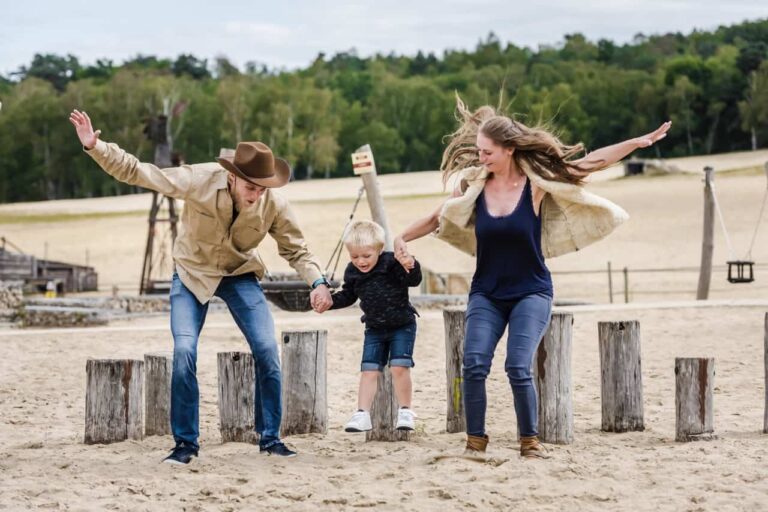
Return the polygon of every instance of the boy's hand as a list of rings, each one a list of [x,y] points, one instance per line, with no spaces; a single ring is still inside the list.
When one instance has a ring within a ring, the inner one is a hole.
[[[310,302],[315,312],[322,313],[331,307],[333,303],[330,292],[327,286],[323,284],[321,284],[314,289],[310,294]]]
[[[396,260],[402,265],[406,272],[410,272],[415,266],[415,258],[409,254],[404,255],[396,255]]]

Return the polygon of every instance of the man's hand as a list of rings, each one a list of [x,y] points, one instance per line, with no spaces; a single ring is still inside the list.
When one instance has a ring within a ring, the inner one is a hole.
[[[83,147],[89,150],[93,148],[98,140],[101,132],[101,130],[97,130],[94,132],[91,121],[87,113],[74,110],[70,115],[69,120],[75,127],[79,139]]]
[[[310,302],[315,312],[322,313],[330,308],[333,303],[330,292],[327,286],[323,284],[319,284],[310,294]]]

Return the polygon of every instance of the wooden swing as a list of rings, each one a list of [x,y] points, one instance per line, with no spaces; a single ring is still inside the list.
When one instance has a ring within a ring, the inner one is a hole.
[[[750,283],[754,281],[754,266],[755,262],[752,258],[751,253],[755,243],[766,204],[768,201],[768,183],[766,189],[751,242],[749,247],[743,259],[737,259],[733,257],[734,253],[729,236],[724,223],[722,212],[720,208],[714,188],[714,184],[711,184],[713,197],[716,211],[717,211],[728,249],[731,258],[726,262],[728,266],[728,271],[727,278],[728,282],[735,284]],[[766,177],[768,180],[768,163],[766,163]]]
[[[292,312],[304,312],[312,309],[310,299],[311,287],[294,274],[287,274],[275,275],[270,273],[257,251],[254,252],[265,269],[265,279],[260,283],[267,299],[280,309]],[[352,221],[355,213],[365,189],[361,186],[347,222],[326,266],[324,273],[329,282],[331,289],[336,289],[341,284],[334,278],[339,262],[343,247],[343,238],[347,228]],[[333,262],[333,269],[329,277],[328,272]]]

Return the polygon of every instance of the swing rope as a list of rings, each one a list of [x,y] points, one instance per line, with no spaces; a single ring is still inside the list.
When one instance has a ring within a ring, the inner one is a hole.
[[[331,255],[325,269],[325,274],[328,275],[329,268],[335,257],[334,268],[328,280],[333,281],[339,263],[342,250],[344,236],[350,223],[351,223],[364,191],[366,187],[362,186],[359,189],[357,197],[347,222],[344,227],[338,242]]]
[[[331,263],[335,260],[333,271],[328,279],[329,281],[333,281],[341,256],[343,243],[343,238],[349,225],[352,221],[365,189],[362,185],[358,192],[356,200],[353,206],[347,222],[343,228],[342,233],[332,254],[325,268],[324,273],[327,277]],[[258,249],[254,249],[253,252],[259,262],[264,269],[265,275],[269,281],[275,281],[275,277],[270,273],[265,263],[261,257]]]
[[[751,261],[751,256],[752,250],[754,246],[765,209],[766,205],[768,202],[768,182],[767,184],[762,203],[752,240],[747,253],[746,259]]]
[[[729,260],[735,260],[734,252],[729,235],[726,228],[722,212],[719,203],[714,183],[711,183],[712,195],[715,207],[722,229],[728,250]]]

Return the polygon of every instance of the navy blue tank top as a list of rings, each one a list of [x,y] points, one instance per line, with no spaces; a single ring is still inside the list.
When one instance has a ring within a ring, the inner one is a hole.
[[[488,211],[484,191],[478,197],[475,207],[476,215],[475,232],[477,243],[476,271],[473,277],[470,293],[480,292],[492,298],[500,300],[515,300],[532,293],[544,293],[552,297],[553,291],[551,276],[545,264],[541,248],[541,219],[534,212],[530,181],[526,178],[524,189],[516,207],[510,214],[500,217],[491,216]]]

